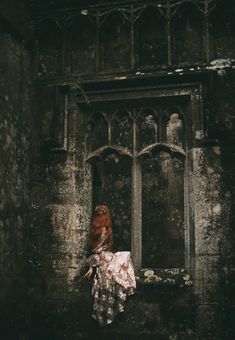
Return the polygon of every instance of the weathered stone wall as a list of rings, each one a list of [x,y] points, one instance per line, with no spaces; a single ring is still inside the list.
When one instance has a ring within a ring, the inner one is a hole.
[[[87,153],[86,113],[80,111],[71,98],[68,105],[67,134],[67,145],[61,145],[60,132],[63,127],[62,120],[55,116],[55,95],[53,87],[46,90],[54,95],[45,97],[40,91],[45,91],[45,87],[34,87],[34,97],[35,119],[33,144],[34,156],[31,169],[34,175],[31,185],[32,200],[31,221],[27,233],[31,266],[29,271],[31,279],[31,297],[33,311],[37,303],[44,307],[37,314],[56,323],[60,317],[67,333],[78,335],[85,340],[97,333],[102,338],[117,335],[118,339],[134,336],[138,339],[156,337],[164,339],[178,336],[179,339],[226,339],[233,336],[232,316],[234,312],[234,302],[232,298],[234,267],[234,236],[232,224],[234,220],[234,148],[231,143],[231,123],[227,126],[220,115],[222,101],[218,100],[217,93],[214,89],[226,92],[226,72],[223,79],[214,70],[210,73],[215,73],[214,86],[210,90],[208,83],[204,84],[208,97],[203,105],[209,112],[205,110],[204,117],[205,122],[214,115],[215,124],[205,124],[205,130],[195,135],[197,147],[192,146],[187,155],[188,204],[191,245],[189,270],[193,280],[193,286],[180,288],[167,286],[148,287],[148,284],[138,285],[137,294],[128,302],[125,316],[117,320],[110,329],[101,331],[97,329],[90,316],[91,305],[89,284],[81,279],[81,274],[85,264],[87,236],[91,211],[91,185],[90,168],[85,158]],[[218,101],[220,105],[207,105],[207,101]],[[53,332],[57,337],[60,331],[54,327]],[[229,137],[227,141],[223,138],[226,130]],[[57,132],[53,133],[53,124],[56,124]],[[230,102],[230,110],[234,111],[234,106]],[[130,333],[129,328],[130,324],[134,330]],[[51,97],[45,101],[40,99]],[[228,105],[228,99],[223,105]]]
[[[91,199],[90,176],[89,166],[85,161],[86,136],[83,122],[84,118],[77,109],[69,104],[66,108],[62,107],[58,112],[54,110],[56,98],[54,87],[46,89],[34,87],[34,94],[35,122],[33,132],[33,147],[34,151],[32,166],[33,176],[31,186],[31,199],[32,207],[30,215],[31,221],[28,228],[28,250],[32,261],[29,271],[32,280],[33,290],[32,296],[37,295],[45,299],[56,298],[66,298],[69,291],[77,289],[77,283],[84,268],[87,243],[87,235],[89,227]],[[63,118],[60,125],[59,120],[55,120],[55,114],[60,114],[64,117],[64,109],[68,112],[65,124]],[[60,134],[66,134],[66,141],[57,141]],[[55,135],[53,131],[53,123],[60,132]],[[67,127],[64,133],[64,123]],[[62,102],[64,97],[63,93]]]
[[[27,261],[24,250],[25,246],[25,229],[28,222],[28,213],[30,201],[29,192],[30,170],[29,171],[31,150],[30,146],[31,130],[31,124],[32,120],[30,102],[30,54],[21,41],[16,40],[14,36],[6,31],[4,26],[0,24],[0,134],[0,192],[0,270],[1,274],[0,285],[0,315],[1,321],[8,323],[16,312],[16,306],[20,306],[24,300],[26,288],[25,266]]]
[[[226,171],[222,166],[222,159],[224,150],[218,146],[213,146],[193,149],[190,154],[191,168],[189,173],[190,183],[190,198],[191,220],[195,227],[195,253],[193,257],[194,261],[195,270],[193,274],[194,280],[195,305],[196,311],[195,329],[201,338],[205,338],[209,336],[213,336],[221,339],[230,334],[232,326],[223,322],[230,317],[231,310],[227,309],[228,296],[226,296],[228,292],[226,286],[229,283],[227,277],[231,267],[231,263],[234,246],[234,240],[231,231],[231,198],[232,196],[231,187],[226,185],[223,178],[226,177]],[[230,308],[234,302],[231,295]]]
[[[2,27],[0,33],[0,102],[1,114],[0,129],[1,151],[0,252],[0,269],[1,273],[0,290],[0,317],[8,330],[5,338],[45,339],[133,339],[234,339],[235,303],[234,299],[235,247],[234,227],[235,213],[235,150],[234,146],[235,110],[234,94],[235,80],[233,61],[229,59],[215,60],[204,67],[167,69],[154,76],[138,72],[132,75],[125,75],[116,79],[111,72],[109,77],[121,87],[132,78],[131,87],[155,85],[164,77],[164,84],[172,84],[187,75],[187,84],[195,82],[203,72],[210,75],[203,85],[203,113],[204,131],[198,131],[196,144],[187,153],[187,172],[188,194],[187,205],[190,230],[190,261],[188,270],[192,278],[186,280],[191,285],[182,287],[161,284],[154,286],[150,284],[138,282],[137,292],[127,303],[125,314],[120,316],[111,327],[100,330],[91,318],[90,284],[81,279],[87,253],[86,248],[92,201],[91,169],[86,160],[87,152],[86,113],[79,110],[63,80],[44,80],[36,79],[30,92],[30,54],[19,39],[12,36],[17,27],[8,34]],[[101,81],[97,87],[101,91],[109,86]],[[17,10],[14,6],[7,13]],[[67,93],[69,102],[65,103]],[[190,276],[184,273],[185,279]]]

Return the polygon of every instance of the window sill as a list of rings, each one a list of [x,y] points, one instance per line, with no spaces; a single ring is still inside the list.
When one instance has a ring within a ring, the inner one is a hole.
[[[150,268],[144,268],[136,272],[136,278],[137,284],[143,285],[156,286],[172,286],[181,288],[188,287],[189,287],[193,285],[192,277],[187,273],[185,269],[181,268],[164,269]]]

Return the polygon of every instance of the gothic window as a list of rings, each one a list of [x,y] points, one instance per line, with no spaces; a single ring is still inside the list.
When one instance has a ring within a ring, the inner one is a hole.
[[[134,250],[134,261],[136,266],[168,268],[184,266],[184,175],[184,129],[182,112],[176,108],[151,107],[149,108],[134,108],[126,110],[109,111],[92,114],[89,125],[90,141],[92,145],[92,150],[88,156],[88,161],[92,163],[93,179],[93,205],[104,202],[112,208],[113,220],[114,240],[115,250]]]
[[[71,37],[71,70],[73,73],[86,74],[94,74],[96,67],[96,55],[95,51],[96,45],[96,29],[94,24],[92,24],[90,20],[85,16],[81,15],[73,22],[69,32]]]
[[[166,40],[165,23],[163,18],[158,11],[154,8],[147,8],[141,15],[138,19],[135,24],[135,36],[136,52],[135,50],[137,65],[142,66],[153,66],[166,64],[167,60]]]
[[[235,10],[234,1],[229,0],[225,5],[224,2],[219,2],[210,17],[211,34],[213,38],[214,48],[214,58],[217,59],[230,58],[234,58],[235,54],[235,24],[234,20]]]
[[[186,4],[179,8],[172,20],[172,38],[173,42],[172,57],[174,64],[185,63],[200,63],[203,59],[203,36],[202,15],[199,11],[194,5],[190,4]]]
[[[105,21],[102,25],[100,29],[100,71],[120,70],[124,70],[130,68],[130,54],[129,31],[129,27],[125,17],[121,13],[115,12],[108,16]]]
[[[46,74],[47,76],[51,75],[55,75],[57,73],[61,71],[61,62],[62,40],[62,34],[59,28],[55,22],[51,21],[46,21],[41,24],[39,28],[37,33],[39,45],[39,52],[38,71],[38,75],[42,75]]]

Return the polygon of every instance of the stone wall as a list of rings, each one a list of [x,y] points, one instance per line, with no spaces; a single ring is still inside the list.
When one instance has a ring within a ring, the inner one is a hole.
[[[31,168],[33,174],[31,185],[31,202],[30,223],[27,230],[28,255],[30,259],[30,295],[31,307],[35,314],[48,323],[48,328],[44,332],[52,331],[51,336],[61,336],[62,330],[56,327],[59,320],[66,334],[75,334],[82,339],[88,339],[96,335],[103,339],[116,336],[118,340],[133,337],[140,339],[150,339],[156,337],[160,339],[176,338],[183,339],[230,339],[234,332],[232,323],[234,310],[234,303],[232,295],[234,268],[234,235],[232,231],[234,195],[234,149],[231,140],[231,122],[227,127],[219,113],[223,106],[223,102],[216,91],[225,91],[226,72],[223,79],[213,69],[214,83],[212,89],[209,82],[204,83],[206,96],[204,104],[204,112],[205,130],[195,134],[195,141],[187,153],[188,213],[190,232],[190,261],[187,275],[191,275],[193,284],[181,288],[167,285],[152,285],[138,283],[137,294],[127,302],[126,315],[117,319],[110,329],[99,330],[91,319],[90,285],[81,278],[85,263],[87,237],[91,212],[91,186],[90,167],[85,158],[87,146],[86,135],[86,112],[81,112],[74,102],[74,98],[70,97],[67,107],[55,110],[56,95],[54,86],[48,87],[34,87],[34,97],[35,121],[32,142],[34,153]],[[61,113],[68,111],[65,134],[63,119],[59,118]],[[230,103],[230,110],[234,110],[234,106],[227,100],[224,104]],[[34,338],[37,332],[31,327]],[[66,136],[66,141],[61,140],[61,135]],[[213,114],[215,124],[210,123]],[[227,130],[228,141],[224,136]],[[219,103],[212,105],[213,100]],[[41,310],[36,309],[40,304]],[[40,336],[46,334],[41,331]]]
[[[222,161],[224,150],[217,146],[193,149],[190,155],[192,168],[189,174],[191,184],[190,193],[190,204],[192,221],[195,225],[195,249],[194,262],[195,260],[194,282],[195,304],[196,310],[195,329],[199,336],[206,339],[209,336],[214,336],[219,339],[226,338],[231,330],[232,324],[225,325],[224,321],[228,322],[230,316],[232,303],[232,295],[228,297],[228,291],[226,287],[229,283],[228,278],[230,274],[234,246],[234,239],[231,233],[231,215],[232,209],[231,200],[232,194],[231,189],[224,181],[226,171],[222,166]],[[230,308],[228,309],[228,299],[230,299]]]
[[[1,307],[0,311],[2,326],[7,323],[8,326],[16,312],[16,306],[20,306],[25,297],[26,285],[25,268],[28,260],[25,256],[25,231],[28,221],[28,215],[30,200],[29,196],[30,168],[30,159],[31,151],[30,144],[32,119],[30,101],[30,54],[21,41],[16,39],[12,34],[5,30],[5,26],[1,24],[0,29],[0,133],[1,156],[0,173],[0,197],[0,269],[1,273],[0,288],[0,301]]]
[[[31,74],[30,53],[18,35],[14,36],[17,26],[9,31],[10,20],[6,29],[1,25],[0,36],[0,107],[1,111],[0,132],[1,159],[0,170],[1,175],[0,226],[0,300],[1,304],[0,315],[3,332],[2,336],[6,339],[107,339],[211,339],[215,340],[232,339],[234,334],[235,303],[234,299],[235,247],[234,227],[235,213],[235,152],[234,143],[235,113],[234,91],[235,81],[233,61],[228,59],[214,61],[204,67],[172,69],[148,75],[139,72],[116,79],[110,74],[114,88],[125,88],[125,80],[130,92],[137,87],[155,86],[161,82],[166,85],[180,83],[179,78],[187,84],[203,79],[202,116],[205,131],[198,131],[187,155],[187,205],[190,230],[190,261],[181,279],[191,284],[180,287],[168,284],[152,284],[150,276],[149,282],[138,281],[137,292],[127,303],[126,312],[115,320],[115,324],[100,330],[91,318],[90,283],[82,279],[87,253],[87,241],[92,201],[92,182],[90,165],[86,161],[87,150],[86,111],[81,112],[72,95],[71,88],[66,82],[53,79],[44,82],[37,78],[31,85]],[[106,90],[110,83],[101,81],[95,86],[91,79],[90,89]],[[200,75],[204,72],[209,75],[206,80]],[[13,7],[4,13],[11,13],[17,9]]]

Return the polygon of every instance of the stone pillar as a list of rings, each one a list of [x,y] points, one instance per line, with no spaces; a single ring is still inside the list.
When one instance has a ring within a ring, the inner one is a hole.
[[[90,172],[89,166],[85,160],[85,133],[78,109],[70,106],[67,113],[68,117],[66,124],[66,148],[50,148],[46,154],[44,163],[40,162],[40,170],[37,170],[38,182],[33,188],[31,225],[29,227],[28,239],[27,243],[29,248],[31,272],[36,291],[36,296],[39,292],[50,298],[54,296],[60,297],[66,297],[69,292],[77,289],[80,276],[84,266],[86,254],[87,236],[89,228],[90,212],[90,207],[91,203]]]
[[[201,338],[213,335],[220,340],[220,328],[223,311],[222,310],[223,295],[221,295],[221,283],[223,279],[223,264],[227,255],[231,250],[228,215],[229,201],[231,196],[229,189],[224,186],[223,175],[223,170],[221,162],[221,148],[217,146],[197,148],[191,149],[189,153],[189,161],[190,165],[189,174],[189,184],[190,188],[189,192],[191,232],[193,234],[191,239],[194,244],[195,252],[193,256],[193,262],[194,290],[196,301],[196,332]]]

